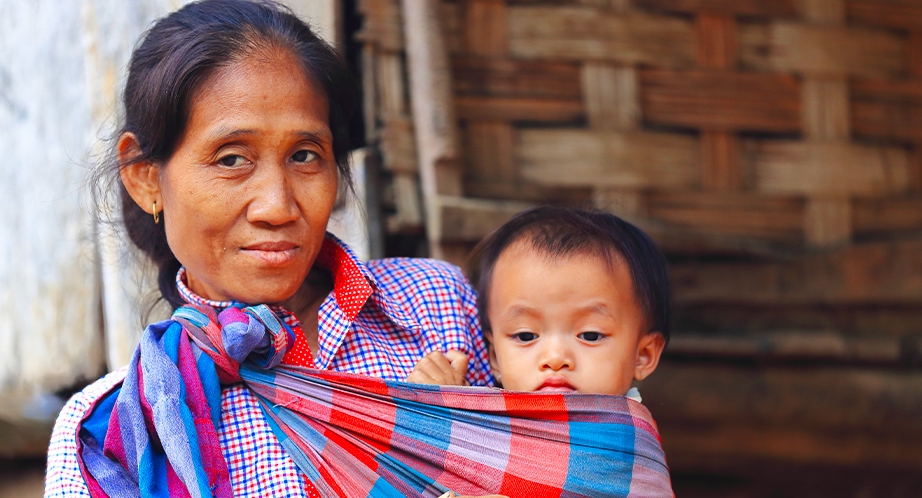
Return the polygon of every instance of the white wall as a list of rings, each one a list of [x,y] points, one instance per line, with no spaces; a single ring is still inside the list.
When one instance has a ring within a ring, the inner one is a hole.
[[[53,418],[57,403],[45,394],[100,375],[108,366],[117,367],[127,363],[141,330],[140,307],[148,301],[155,284],[143,271],[104,215],[99,223],[95,206],[106,204],[94,201],[87,186],[89,169],[104,151],[116,124],[117,96],[132,47],[151,21],[186,3],[176,0],[0,0],[0,241],[0,419]],[[335,43],[337,0],[292,0],[288,3],[303,17],[318,14],[310,23]]]

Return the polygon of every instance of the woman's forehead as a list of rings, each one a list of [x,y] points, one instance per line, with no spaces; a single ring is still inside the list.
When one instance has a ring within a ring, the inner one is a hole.
[[[189,132],[202,133],[209,137],[233,134],[241,135],[256,133],[268,126],[277,129],[287,129],[291,133],[308,134],[330,139],[328,101],[323,88],[306,75],[297,60],[292,57],[283,57],[274,62],[261,58],[245,58],[221,68],[211,75],[194,94],[189,105]]]

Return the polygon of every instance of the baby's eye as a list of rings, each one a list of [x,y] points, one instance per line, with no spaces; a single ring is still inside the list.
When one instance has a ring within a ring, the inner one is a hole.
[[[243,165],[246,161],[243,156],[239,155],[231,154],[218,159],[218,164],[222,166],[229,167],[239,167]]]
[[[512,334],[511,338],[517,342],[526,343],[531,342],[537,339],[537,334],[530,332],[520,332],[518,333]]]
[[[599,332],[589,331],[591,332],[583,332],[578,335],[579,338],[587,342],[597,342],[603,339],[604,335]]]
[[[317,154],[309,150],[299,150],[292,155],[291,160],[295,162],[304,163],[312,161],[317,158]]]

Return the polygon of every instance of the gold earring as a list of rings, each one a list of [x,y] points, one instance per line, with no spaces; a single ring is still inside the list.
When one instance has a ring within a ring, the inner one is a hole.
[[[153,209],[152,207],[153,212],[153,216],[155,224],[159,224],[159,213],[157,209],[157,206],[156,199],[153,203]]]

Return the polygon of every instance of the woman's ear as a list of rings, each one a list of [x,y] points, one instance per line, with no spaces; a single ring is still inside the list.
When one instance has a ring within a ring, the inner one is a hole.
[[[120,167],[119,173],[123,184],[131,197],[139,206],[143,210],[149,214],[154,214],[155,209],[158,213],[164,208],[160,191],[160,166],[151,161],[136,162],[133,160],[141,155],[140,145],[134,134],[127,132],[120,136],[117,145],[117,159],[119,165],[128,164],[124,167]]]
[[[643,335],[640,339],[638,343],[634,375],[634,380],[641,381],[655,371],[665,346],[665,340],[663,336],[660,332],[650,332]]]

